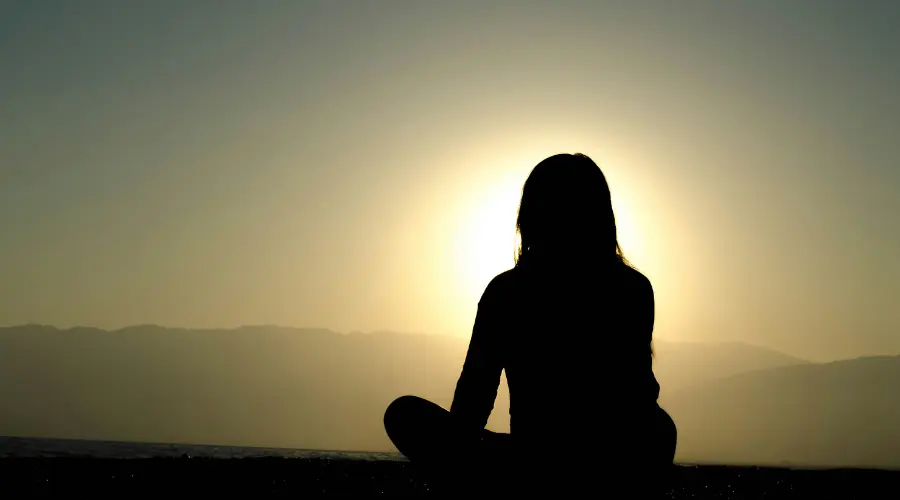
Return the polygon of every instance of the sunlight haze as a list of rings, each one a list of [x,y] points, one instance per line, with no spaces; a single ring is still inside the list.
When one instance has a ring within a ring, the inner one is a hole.
[[[139,324],[208,329],[260,324],[327,328],[342,332],[384,330],[469,337],[479,296],[492,277],[513,265],[516,209],[523,182],[536,162],[561,151],[591,155],[609,179],[624,254],[652,281],[656,295],[656,339],[687,341],[739,341],[818,361],[900,352],[900,222],[900,57],[900,4],[889,2],[580,2],[414,1],[179,2],[0,2],[0,325],[38,324],[116,328]]]

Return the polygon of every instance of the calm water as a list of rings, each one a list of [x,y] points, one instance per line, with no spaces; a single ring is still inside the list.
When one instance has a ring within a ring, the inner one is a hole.
[[[124,458],[184,457],[223,458],[242,458],[265,457],[345,459],[376,460],[403,460],[402,456],[396,453],[328,451],[224,446],[138,443],[34,438],[0,437],[0,457],[69,457],[76,456],[100,458]]]

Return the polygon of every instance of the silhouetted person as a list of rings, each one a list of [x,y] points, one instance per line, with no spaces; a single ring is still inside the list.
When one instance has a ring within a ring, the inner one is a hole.
[[[490,484],[508,493],[517,486],[533,492],[545,487],[557,493],[570,486],[575,491],[588,490],[635,492],[637,488],[661,484],[673,463],[677,431],[671,418],[658,406],[659,386],[652,370],[652,334],[654,322],[654,296],[650,281],[627,262],[619,247],[609,187],[599,167],[586,155],[559,154],[545,159],[535,167],[524,184],[517,222],[521,242],[514,267],[493,278],[480,299],[467,354],[449,411],[416,396],[404,396],[391,403],[383,417],[387,433],[401,453],[435,477],[472,491]],[[495,433],[485,429],[505,369],[510,392],[510,434]]]

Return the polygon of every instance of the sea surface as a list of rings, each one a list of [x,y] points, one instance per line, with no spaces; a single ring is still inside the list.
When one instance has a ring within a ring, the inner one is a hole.
[[[371,461],[401,461],[405,460],[399,453],[307,450],[297,449],[206,445],[141,443],[106,441],[78,440],[47,438],[0,437],[0,458],[33,458],[76,457],[114,459],[181,458],[275,458],[330,459],[334,460],[349,459]]]

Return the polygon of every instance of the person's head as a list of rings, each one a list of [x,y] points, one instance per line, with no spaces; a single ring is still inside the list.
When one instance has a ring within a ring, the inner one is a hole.
[[[611,201],[611,193],[605,177],[598,165],[585,154],[558,154],[541,161],[532,171],[524,183],[516,225],[520,240],[516,258],[516,265],[526,261],[541,261],[545,259],[560,262],[577,262],[586,257],[589,262],[618,262],[627,264],[617,240],[616,224]]]

